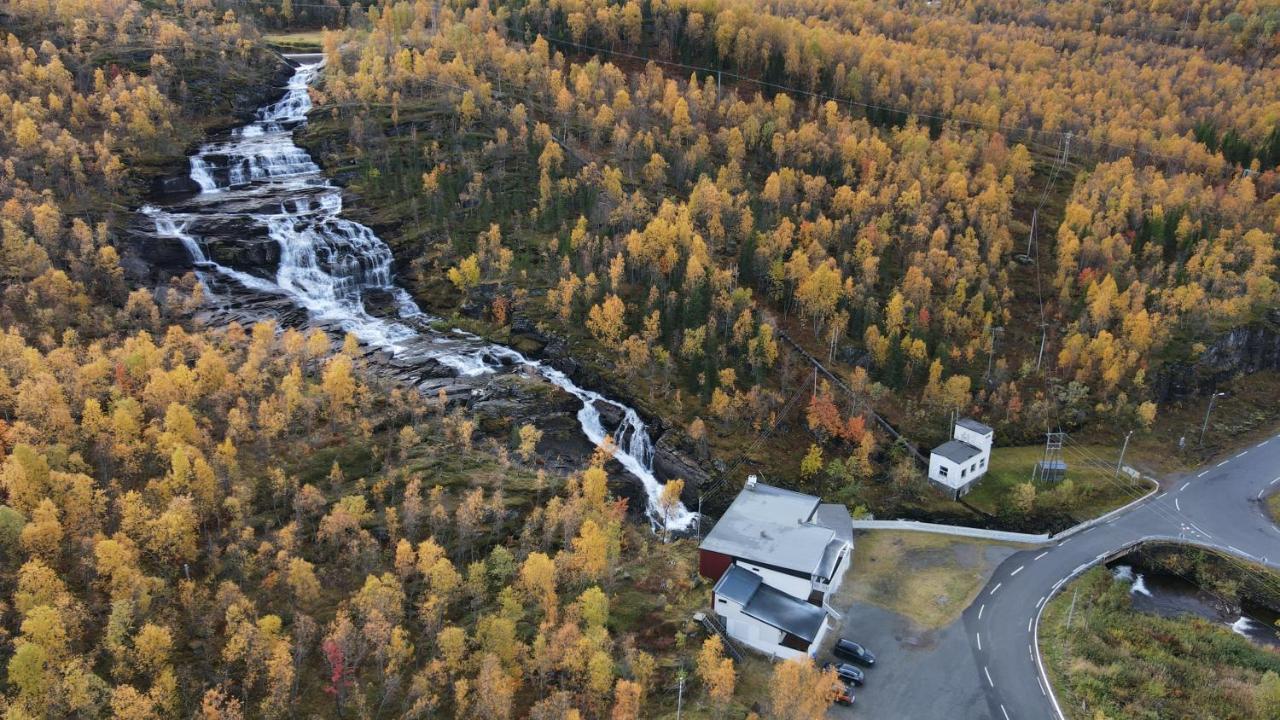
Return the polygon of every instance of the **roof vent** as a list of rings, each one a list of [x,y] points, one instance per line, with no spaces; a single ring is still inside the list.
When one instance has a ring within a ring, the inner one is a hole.
[[[750,490],[754,490],[758,482],[758,477],[754,474],[750,474],[746,480],[745,489]]]

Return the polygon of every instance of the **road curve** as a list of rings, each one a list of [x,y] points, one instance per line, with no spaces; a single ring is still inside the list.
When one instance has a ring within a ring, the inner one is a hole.
[[[1259,499],[1270,490],[1280,489],[1280,434],[1213,464],[1177,477],[1161,492],[1091,528],[1058,541],[1012,555],[998,567],[972,605],[962,615],[992,718],[999,720],[1026,720],[1062,717],[1040,670],[1035,640],[1039,611],[1050,595],[1075,574],[1117,551],[1148,538],[1189,542],[1280,569],[1280,530],[1267,517]]]

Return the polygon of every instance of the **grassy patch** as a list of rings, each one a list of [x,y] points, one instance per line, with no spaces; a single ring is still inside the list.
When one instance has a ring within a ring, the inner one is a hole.
[[[988,553],[992,548],[1009,547],[997,543],[916,532],[874,531],[860,535],[856,540],[853,564],[835,600],[838,607],[853,601],[867,602],[899,613],[925,628],[938,628],[950,624],[970,604],[1005,553]]]
[[[1280,524],[1280,493],[1274,493],[1266,498],[1265,503],[1266,510],[1273,522]]]
[[[1154,426],[1150,431],[1134,435],[1126,457],[1130,464],[1148,469],[1154,474],[1168,474],[1198,467],[1272,435],[1280,425],[1280,405],[1274,401],[1280,394],[1280,371],[1264,371],[1242,376],[1220,384],[1218,390],[1227,394],[1215,402],[1201,445],[1200,436],[1209,402],[1208,397],[1196,396],[1161,405]],[[1086,431],[1074,437],[1082,443],[1114,441],[1114,432],[1108,437]]]
[[[268,34],[263,36],[264,41],[269,45],[287,52],[311,52],[320,50],[323,36],[322,31],[304,31],[295,33]]]
[[[1226,628],[1197,617],[1161,618],[1131,609],[1128,585],[1115,581],[1105,568],[1096,568],[1069,585],[1047,605],[1040,627],[1040,645],[1052,683],[1067,717],[1088,720],[1096,718],[1274,718],[1275,708],[1266,709],[1260,701],[1263,672],[1280,672],[1280,654],[1261,648]]]
[[[1066,478],[1071,483],[1037,480],[1033,484],[1036,489],[1036,506],[1044,510],[1065,514],[1078,521],[1092,518],[1132,501],[1150,489],[1150,483],[1136,481],[1123,474],[1117,477],[1113,466],[1102,467],[1103,462],[1111,463],[1118,459],[1118,448],[1099,446],[1086,446],[1067,454],[1068,469]],[[1010,513],[1015,486],[1030,481],[1033,468],[1043,456],[1043,446],[998,447],[993,450],[988,473],[965,498],[966,502],[986,512],[999,515]]]

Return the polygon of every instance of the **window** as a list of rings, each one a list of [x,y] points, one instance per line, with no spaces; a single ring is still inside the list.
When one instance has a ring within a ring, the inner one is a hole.
[[[963,468],[961,470],[961,478],[964,478],[967,474],[967,469]]]
[[[985,468],[986,466],[986,458],[982,458],[979,462],[980,467]]]
[[[948,468],[944,466],[939,466],[939,472],[941,477],[948,477]]]

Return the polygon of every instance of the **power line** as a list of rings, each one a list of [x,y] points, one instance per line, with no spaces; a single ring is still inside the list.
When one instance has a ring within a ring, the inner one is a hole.
[[[1068,138],[1119,151],[1123,154],[1156,158],[1177,166],[1188,165],[1188,160],[1167,155],[1135,146],[1122,145],[1069,131],[1053,131],[1026,126],[1013,126],[1000,123],[985,123],[951,115],[945,115],[850,99],[804,89],[742,74],[727,70],[656,58],[651,56],[604,48],[571,40],[536,29],[531,21],[526,21],[532,30],[547,40],[579,49],[684,69],[709,75],[714,74],[776,90],[812,97],[819,100],[831,100],[838,103],[860,108],[958,124],[985,130],[998,130],[1010,135],[1022,133],[1026,143],[1048,147],[1045,143],[1036,140],[1036,135],[1058,138],[1059,142],[1055,147],[1061,147],[1061,141]],[[1229,165],[1217,171],[1220,176],[1233,177],[1238,174],[1234,165]],[[519,32],[518,28],[505,23],[497,22],[513,32]]]

